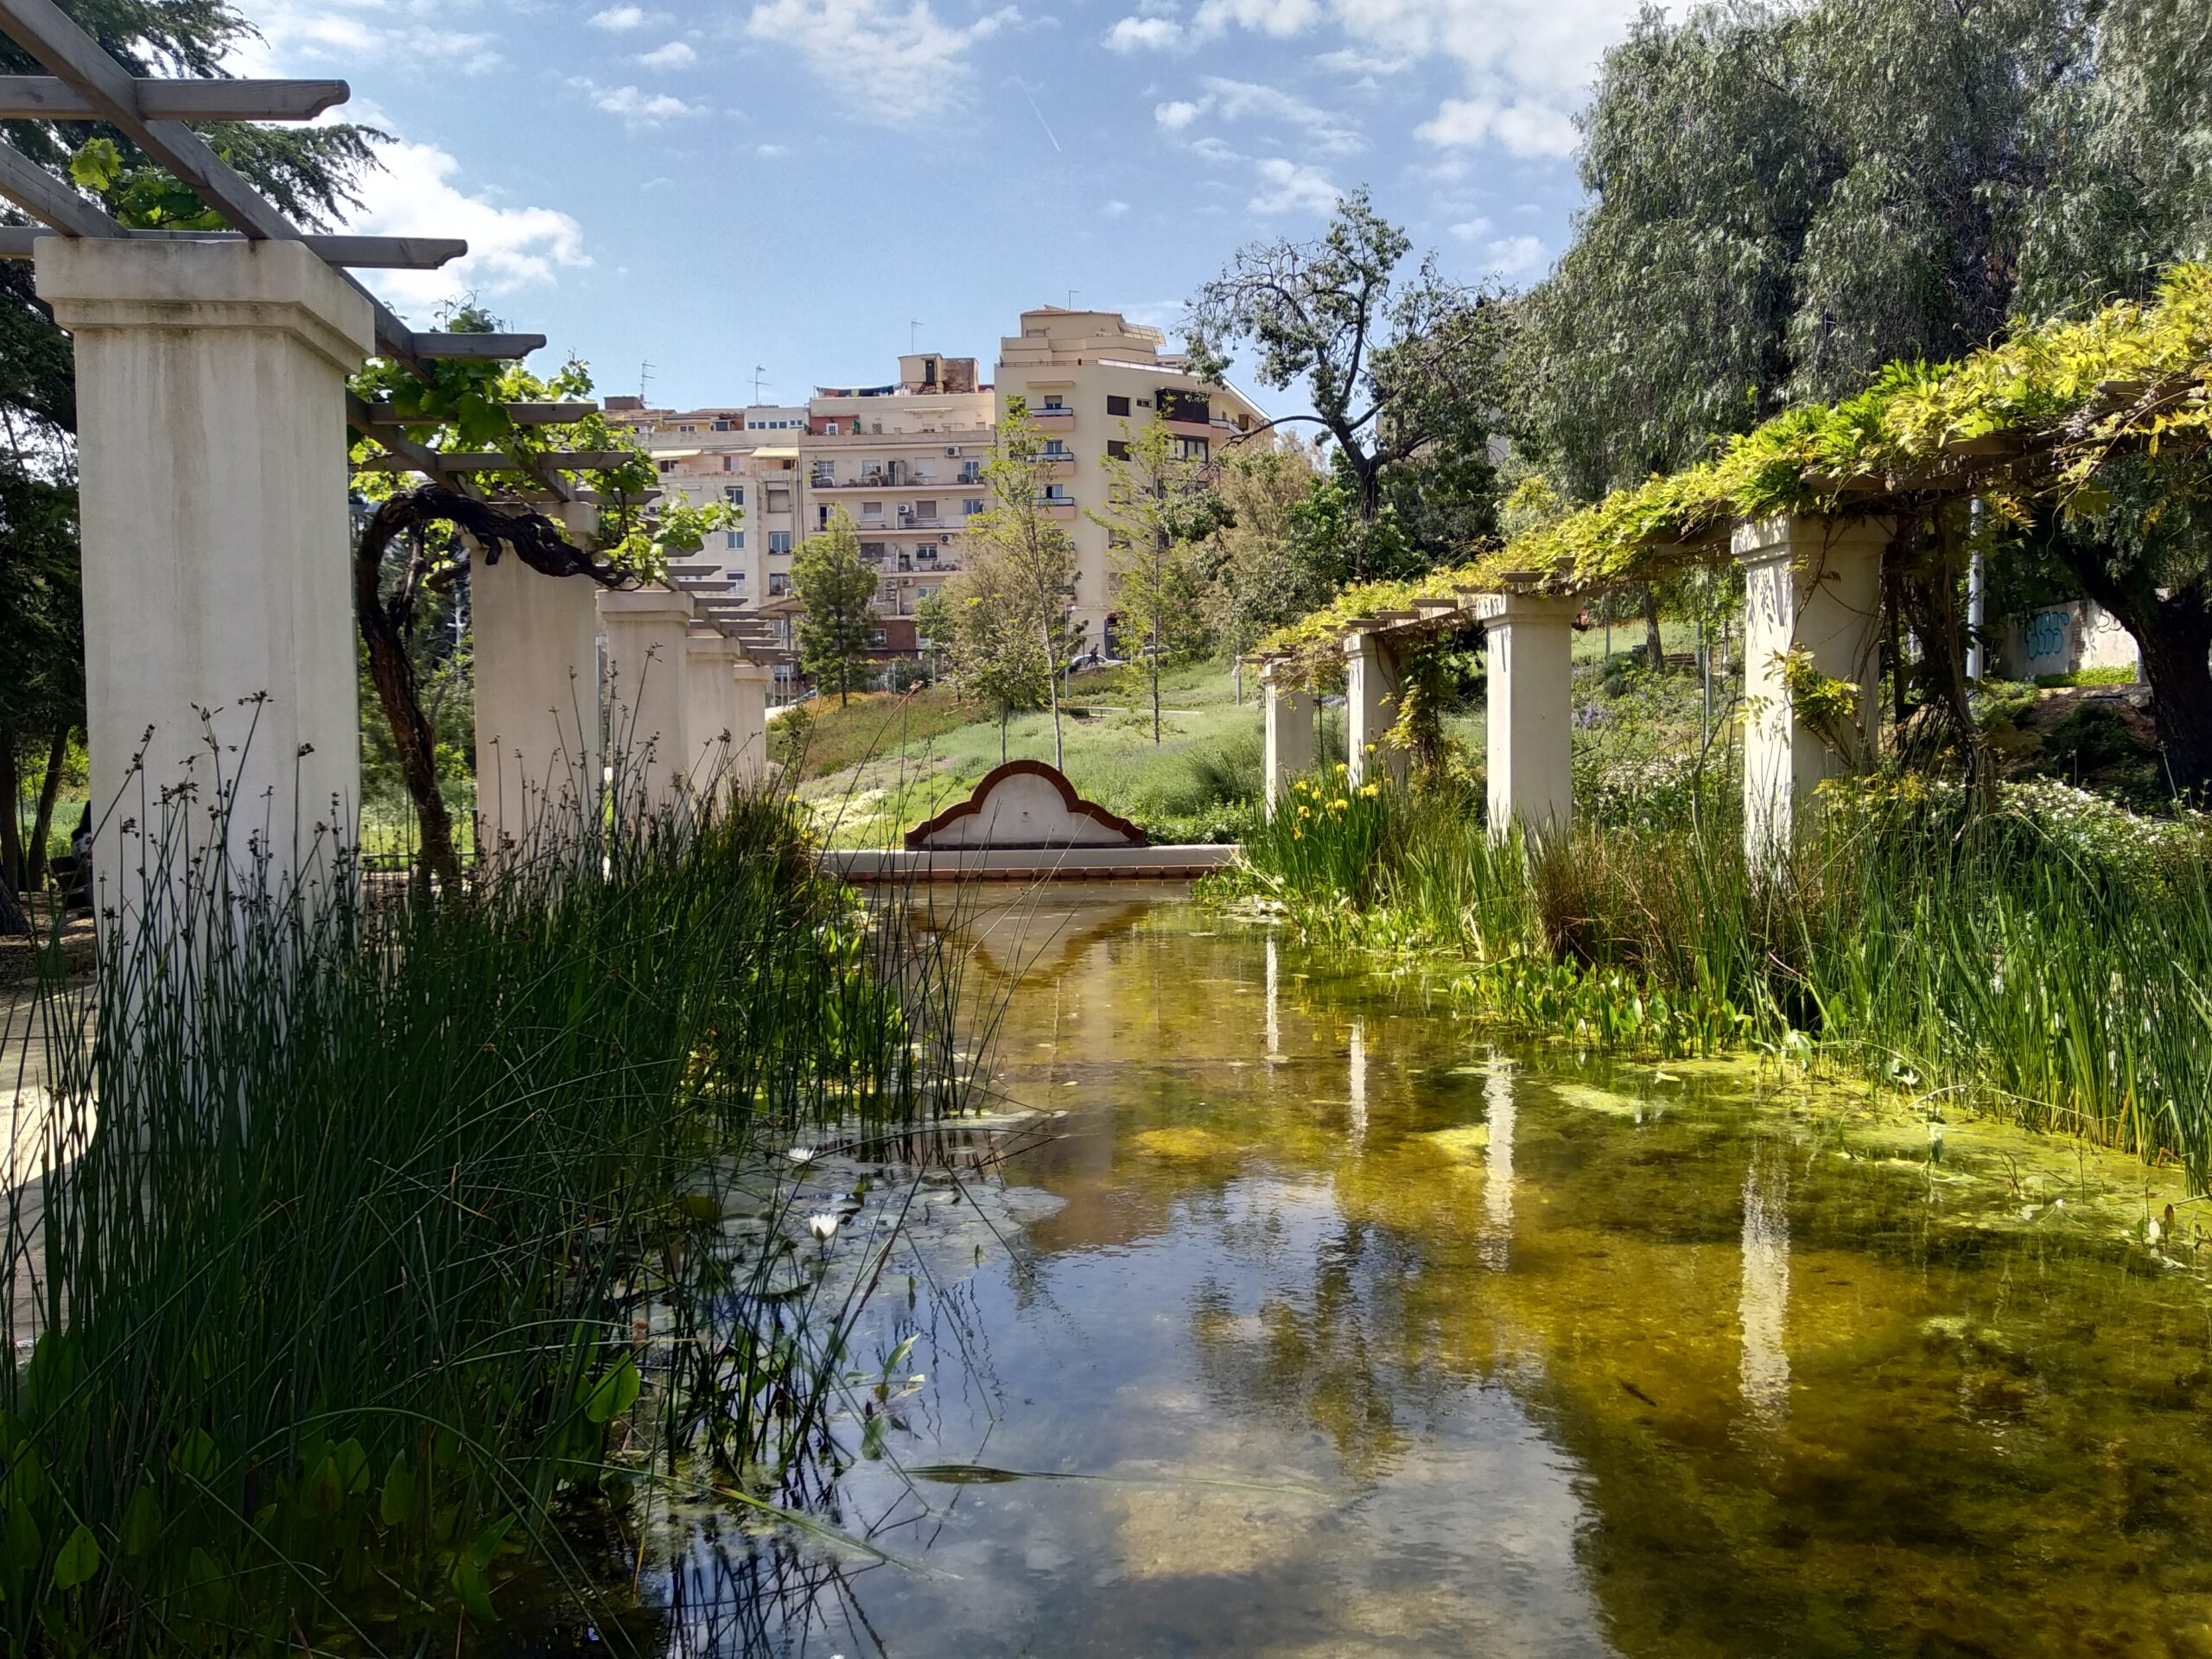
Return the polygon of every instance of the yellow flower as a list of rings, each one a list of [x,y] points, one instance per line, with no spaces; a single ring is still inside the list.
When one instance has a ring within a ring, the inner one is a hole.
[[[1380,794],[1380,784],[1370,782],[1361,786],[1359,792],[1362,797],[1371,798]]]
[[[1330,810],[1341,812],[1348,809],[1349,803],[1346,798],[1340,797],[1332,800],[1329,804]]]
[[[1302,840],[1302,829],[1294,824],[1293,835],[1294,840]]]

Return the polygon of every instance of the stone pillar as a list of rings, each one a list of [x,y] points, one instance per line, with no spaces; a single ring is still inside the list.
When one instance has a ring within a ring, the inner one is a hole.
[[[1347,675],[1347,760],[1351,783],[1356,787],[1373,779],[1404,783],[1411,758],[1402,750],[1384,747],[1382,741],[1397,718],[1399,683],[1397,664],[1382,636],[1376,631],[1361,628],[1345,636],[1344,642]]]
[[[736,746],[736,691],[733,676],[741,654],[738,646],[710,625],[696,620],[690,624],[685,649],[685,689],[686,770],[691,793],[699,799],[726,800],[731,787]]]
[[[1737,527],[1732,546],[1746,575],[1745,826],[1746,853],[1756,865],[1786,849],[1819,782],[1872,756],[1878,741],[1881,560],[1894,530],[1889,519],[1840,520],[1783,515]],[[1795,651],[1803,651],[1818,675],[1859,687],[1857,714],[1823,733],[1800,718],[1783,681],[1783,661]]]
[[[741,791],[759,789],[768,777],[766,719],[767,702],[773,679],[772,666],[742,659],[733,667],[734,709],[732,770],[734,785]]]
[[[492,565],[475,550],[471,556],[471,607],[474,646],[478,846],[487,855],[505,845],[531,846],[543,835],[564,836],[594,819],[602,771],[599,692],[597,585],[584,577],[550,577],[533,570],[510,550]]]
[[[686,642],[692,607],[688,597],[662,588],[599,592],[596,603],[607,646],[606,728],[607,747],[625,811],[652,810],[682,803],[685,796],[684,781],[691,752],[687,733]]]
[[[1262,677],[1264,706],[1265,808],[1270,817],[1287,793],[1292,779],[1314,769],[1316,703],[1312,693],[1302,686],[1278,678],[1279,664],[1270,661],[1262,667]]]
[[[344,386],[373,344],[369,302],[299,243],[199,243],[48,237],[36,242],[35,287],[73,338],[96,903],[116,910],[127,935],[149,924],[144,901],[173,889],[188,849],[173,844],[163,869],[148,868],[163,823],[162,791],[191,778],[191,849],[208,844],[207,808],[230,802],[225,851],[236,868],[264,854],[275,883],[327,876],[335,843],[354,844],[359,802],[358,652],[352,587]]]
[[[1573,600],[1529,592],[1483,595],[1476,607],[1486,632],[1488,823],[1492,838],[1503,838],[1516,823],[1530,836],[1564,836],[1572,820],[1572,626],[1578,607]]]

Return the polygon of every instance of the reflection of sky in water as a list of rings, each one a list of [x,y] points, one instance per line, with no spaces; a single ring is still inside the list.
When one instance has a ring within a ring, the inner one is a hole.
[[[1067,1111],[1053,1138],[1018,1157],[983,1205],[936,1201],[912,1311],[895,1264],[857,1351],[877,1355],[912,1330],[926,1389],[899,1408],[890,1449],[907,1465],[969,1461],[1024,1477],[990,1484],[903,1483],[887,1463],[860,1462],[843,1481],[836,1522],[926,1572],[855,1565],[789,1637],[804,1653],[1727,1655],[1964,1651],[2072,1655],[2097,1630],[2178,1642],[2212,1617],[2212,1470],[2199,1411],[2145,1405],[2212,1367],[2201,1285],[2126,1274],[2050,1236],[1941,1230],[1942,1206],[1968,1203],[1928,1176],[1923,1154],[1816,1135],[1801,1109],[1780,1131],[1741,1070],[1589,1065],[1553,1049],[1491,1052],[1441,1007],[1204,912],[1121,906],[992,931],[993,964],[1030,963],[1000,1033],[995,1086],[1011,1100]],[[2122,1325],[2127,1341],[2079,1349],[2101,1319]],[[2018,1199],[1995,1183],[1989,1216],[2012,1217]],[[2145,1572],[2087,1571],[2133,1551]]]

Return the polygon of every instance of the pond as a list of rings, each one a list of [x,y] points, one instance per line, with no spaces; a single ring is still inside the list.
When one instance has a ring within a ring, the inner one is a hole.
[[[2202,1209],[2127,1160],[1742,1062],[1635,1064],[1489,1041],[1454,1016],[1445,978],[1382,975],[1185,902],[1046,896],[972,919],[984,972],[1018,975],[997,1032],[993,1071],[1006,1102],[1041,1112],[988,1177],[929,1192],[917,1233],[952,1229],[887,1274],[869,1313],[868,1352],[916,1337],[899,1369],[920,1376],[872,1429],[858,1424],[830,1520],[896,1560],[817,1543],[765,1567],[732,1529],[669,1527],[644,1576],[667,1652],[773,1650],[816,1654],[2152,1655],[2212,1654],[2212,1310],[2194,1244]],[[715,1610],[768,1582],[782,1587],[743,1643]]]

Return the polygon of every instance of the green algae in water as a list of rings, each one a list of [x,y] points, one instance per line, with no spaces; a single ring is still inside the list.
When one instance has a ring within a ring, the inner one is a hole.
[[[1049,974],[1014,991],[998,1053],[1009,1098],[1068,1113],[1001,1172],[1009,1192],[1044,1195],[994,1209],[1010,1236],[978,1262],[934,1250],[944,1283],[877,1303],[877,1346],[918,1334],[910,1363],[930,1379],[837,1484],[837,1514],[924,1572],[878,1569],[790,1596],[762,1630],[843,1652],[853,1606],[896,1655],[1173,1652],[1698,1656],[2212,1654],[2212,1312],[2191,1205],[2172,1176],[2089,1147],[1742,1060],[1620,1066],[1547,1048],[1493,1050],[1413,976],[1382,982],[1252,931],[1122,900],[1093,925],[1061,906]],[[697,1603],[711,1550],[674,1542],[645,1583]],[[1019,1471],[1014,1480],[912,1481],[890,1467]]]

